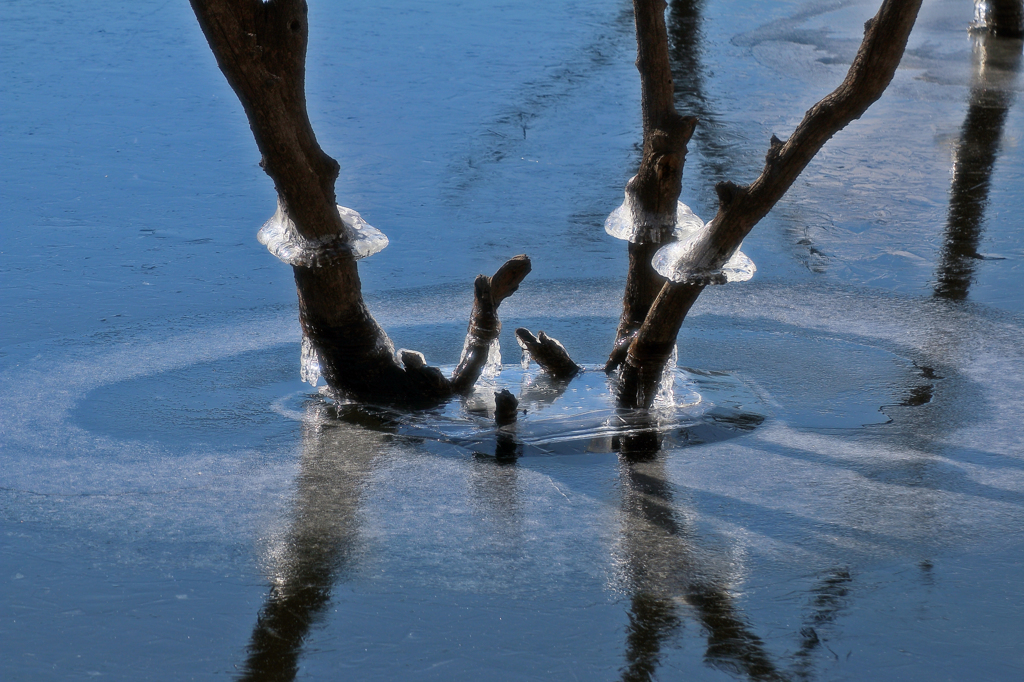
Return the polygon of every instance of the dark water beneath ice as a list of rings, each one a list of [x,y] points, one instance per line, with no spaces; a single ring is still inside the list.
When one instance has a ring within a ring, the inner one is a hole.
[[[678,406],[668,429],[616,431],[597,371],[563,388],[519,368],[512,328],[542,329],[562,340],[580,363],[600,364],[613,334],[626,262],[623,245],[601,229],[639,159],[639,96],[629,4],[619,2],[482,4],[401,1],[358,7],[312,3],[308,105],[320,142],[342,165],[338,199],[389,235],[391,246],[360,264],[370,306],[396,342],[442,365],[458,361],[475,276],[519,252],[531,254],[535,271],[503,307],[505,369],[490,382],[526,395],[527,413],[510,433],[498,434],[461,402],[428,416],[328,404],[298,378],[299,334],[290,272],[254,240],[276,203],[242,114],[184,2],[11,2],[0,33],[0,278],[0,678],[5,680],[130,679],[802,679],[1018,680],[1024,672],[1024,438],[1024,322],[1020,42],[971,46],[969,3],[926,2],[901,69],[884,99],[830,143],[743,247],[759,268],[753,281],[707,290],[680,332]],[[682,199],[706,218],[714,209],[713,182],[755,176],[771,133],[788,136],[808,106],[842,80],[871,2],[670,2],[669,20],[680,110],[702,119],[687,161]]]

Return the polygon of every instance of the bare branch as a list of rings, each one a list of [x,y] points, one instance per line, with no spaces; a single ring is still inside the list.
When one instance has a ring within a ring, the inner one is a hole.
[[[679,116],[674,106],[674,93],[664,16],[666,4],[663,0],[633,0],[638,47],[636,64],[641,78],[641,97],[644,139],[643,156],[637,175],[627,183],[626,192],[636,206],[632,216],[638,227],[637,240],[629,243],[629,264],[621,317],[613,350],[605,369],[610,372],[624,359],[626,346],[621,341],[635,332],[646,317],[650,306],[665,280],[651,267],[651,259],[658,248],[672,239],[676,210],[687,146],[696,126],[696,118]]]
[[[564,347],[559,341],[548,336],[542,330],[536,338],[528,329],[518,328],[515,333],[520,346],[527,351],[543,370],[556,379],[570,379],[581,371],[580,367],[573,361]]]
[[[320,149],[307,116],[304,87],[305,61],[308,33],[306,0],[191,0],[192,7],[221,69],[242,104],[262,157],[261,165],[275,183],[281,208],[303,238],[317,244],[332,238],[348,239],[336,205],[334,185],[340,165]],[[302,329],[319,356],[322,373],[330,388],[363,401],[418,406],[448,400],[453,390],[464,390],[474,383],[486,360],[486,350],[501,328],[495,312],[499,303],[514,292],[531,267],[525,255],[510,260],[491,278],[478,278],[467,355],[450,382],[435,368],[427,366],[421,354],[404,351],[399,366],[391,340],[371,315],[364,302],[355,259],[344,254],[313,266],[293,265]]]
[[[493,276],[478,275],[474,285],[474,304],[471,315],[463,355],[451,378],[451,387],[454,392],[461,393],[470,390],[479,377],[486,363],[491,344],[499,337],[501,326],[496,310],[502,301],[516,291],[519,285],[530,271],[532,266],[528,257],[524,255],[514,257],[501,266]]]
[[[498,427],[506,426],[517,422],[519,400],[507,389],[502,390],[494,393],[495,401],[495,422]]]
[[[306,2],[301,0],[191,0],[191,4],[220,67],[242,104],[263,158],[261,164],[271,178],[290,216],[304,237],[312,239],[336,235],[343,230],[336,208],[334,184],[340,169],[338,163],[320,149],[307,115],[304,89],[305,59],[308,34]]]
[[[773,136],[762,173],[750,186],[742,187],[728,182],[716,186],[720,202],[705,252],[705,262],[694,265],[712,271],[726,262],[757,222],[763,218],[788,189],[825,142],[852,121],[858,118],[879,98],[893,78],[920,8],[921,0],[885,0],[876,16],[865,24],[865,37],[845,80],[838,88],[812,107],[789,140],[783,143]],[[620,398],[627,404],[649,406],[664,363],[670,354],[683,319],[703,289],[703,285],[666,282],[630,347],[621,377]]]

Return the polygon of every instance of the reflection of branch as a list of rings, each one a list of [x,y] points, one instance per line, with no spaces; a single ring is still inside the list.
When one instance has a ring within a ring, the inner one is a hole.
[[[303,641],[318,616],[323,610],[330,598],[330,590],[333,579],[329,571],[324,571],[318,563],[312,562],[307,566],[296,566],[296,570],[291,579],[295,584],[286,590],[274,587],[258,617],[250,642],[242,680],[283,682],[293,680],[298,670],[298,661]]]
[[[674,83],[675,104],[684,110],[695,112],[703,127],[706,122],[706,98],[703,91],[704,77],[701,55],[705,45],[702,32],[701,19],[705,0],[672,0],[668,11],[666,28],[670,39],[670,48],[669,55],[673,72],[685,75]]]
[[[358,509],[362,487],[371,470],[372,463],[380,449],[381,435],[355,426],[316,426],[315,408],[311,408],[309,422],[303,428],[303,453],[293,510],[292,524],[274,567],[274,584],[258,616],[247,651],[243,680],[291,681],[296,675],[303,642],[329,602],[331,589],[338,575],[350,565],[359,534]]]
[[[737,146],[724,134],[723,125],[705,91],[706,76],[702,56],[708,44],[702,29],[702,17],[706,0],[672,0],[666,19],[670,48],[670,56],[673,73],[680,74],[680,78],[675,80],[675,102],[678,109],[696,117],[700,121],[692,140],[698,145],[704,180],[716,181],[726,179],[729,172],[735,172],[737,164]]]
[[[661,643],[666,640],[682,625],[675,609],[673,602],[645,592],[636,592],[631,599],[630,611],[628,613],[629,623],[627,627],[626,656],[629,666],[623,671],[622,682],[645,682],[652,679],[659,663]]]
[[[963,124],[955,158],[946,232],[939,263],[934,294],[938,297],[953,300],[963,300],[967,298],[977,259],[982,258],[978,252],[990,186],[991,175],[997,158],[1005,120],[1014,96],[1012,86],[1020,67],[1022,41],[998,38],[988,33],[974,36],[974,71],[969,108]]]
[[[727,591],[716,586],[696,587],[687,593],[687,600],[697,611],[707,634],[707,651],[705,660],[715,667],[746,675],[752,680],[773,681],[786,679],[775,667],[761,639],[751,631],[745,620],[738,614]]]
[[[800,631],[802,640],[800,648],[795,654],[798,660],[797,675],[806,679],[810,677],[811,654],[823,644],[823,639],[819,634],[819,630],[832,624],[841,610],[845,607],[852,577],[848,570],[836,568],[827,572],[822,579],[813,589],[812,611]]]
[[[712,569],[701,561],[701,551],[688,527],[678,519],[673,507],[671,488],[665,477],[662,461],[658,458],[659,436],[654,428],[637,428],[627,437],[620,437],[620,451],[623,461],[622,509],[627,526],[623,532],[628,568],[634,591],[631,601],[625,653],[628,665],[623,671],[623,681],[650,680],[657,668],[662,647],[682,625],[676,605],[681,599],[691,606],[707,634],[706,662],[716,667],[730,670],[754,680],[783,680],[762,643],[736,608],[728,592],[711,573]]]

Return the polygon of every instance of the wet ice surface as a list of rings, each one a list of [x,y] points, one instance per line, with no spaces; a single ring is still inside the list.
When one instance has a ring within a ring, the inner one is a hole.
[[[360,264],[371,307],[398,346],[423,351],[431,365],[456,364],[472,301],[472,278],[519,252],[531,253],[535,271],[502,307],[504,366],[489,382],[527,396],[521,421],[502,439],[470,402],[450,404],[437,419],[328,405],[299,376],[300,339],[290,272],[253,239],[274,197],[241,114],[184,5],[90,6],[89,11],[13,3],[5,41],[0,140],[4,150],[0,378],[0,678],[18,680],[207,678],[272,667],[300,678],[425,679],[619,679],[651,666],[658,679],[1017,679],[1024,665],[1021,629],[1024,482],[1021,272],[1022,115],[1010,58],[979,82],[962,3],[927,4],[892,90],[864,117],[832,140],[787,197],[744,243],[759,269],[753,281],[706,290],[680,333],[677,427],[626,440],[577,418],[604,377],[590,371],[563,391],[520,367],[512,329],[521,325],[559,338],[579,363],[603,362],[620,306],[626,252],[600,229],[635,169],[639,111],[629,15],[616,3],[455,11],[442,3],[350,8],[311,6],[310,111],[322,146],[343,163],[338,198],[389,234],[392,246]],[[773,131],[784,138],[815,99],[839,82],[871,7],[857,2],[825,5],[706,3],[699,50],[672,53],[698,75],[678,84],[680,102],[702,119],[687,161],[683,198],[700,215],[714,214],[713,181],[754,177]],[[961,138],[973,102],[1003,115],[979,222],[949,216],[978,200],[950,178],[980,171],[957,163],[986,142]],[[667,14],[677,41],[687,24],[681,3]],[[976,94],[995,81],[1013,96],[995,101]],[[716,421],[714,407],[756,419]]]
[[[529,429],[549,412],[578,405],[567,392],[555,401],[510,364],[493,381],[526,396],[527,415],[513,439],[527,446],[514,464],[497,456],[498,437],[461,404],[446,407],[450,420],[408,417],[405,423],[372,408],[338,411],[303,390],[294,369],[298,340],[289,311],[267,311],[222,325],[190,323],[184,331],[138,330],[113,344],[55,344],[3,374],[6,604],[11,646],[57,665],[57,673],[94,669],[130,679],[162,659],[177,672],[229,671],[243,663],[268,580],[281,592],[318,579],[331,587],[300,655],[302,677],[343,664],[371,678],[395,675],[467,678],[500,655],[510,675],[557,675],[555,668],[607,679],[624,665],[639,598],[673,608],[682,625],[666,633],[661,657],[666,670],[725,674],[754,653],[787,674],[805,665],[816,676],[863,675],[913,659],[923,678],[953,648],[963,671],[1002,674],[1020,664],[1014,606],[1023,480],[1020,456],[1020,321],[1003,315],[903,297],[830,288],[751,286],[739,297],[714,296],[700,307],[683,339],[680,364],[702,363],[676,395],[693,410],[696,394],[767,418],[735,422],[707,420],[721,431],[687,443],[681,430],[663,434],[657,459],[628,466],[600,431],[565,454],[539,451]],[[570,347],[589,348],[614,309],[599,304],[597,320],[549,317],[525,297],[512,314],[560,333]],[[717,667],[706,668],[704,623],[725,620],[748,634],[716,649]],[[431,337],[431,328],[404,325],[400,311],[416,299],[376,305],[398,335]],[[100,640],[147,651],[146,659],[111,662]],[[68,654],[56,653],[38,638],[56,622],[69,639]],[[36,669],[33,659],[11,661],[16,676]],[[819,306],[841,307],[844,314],[822,319]],[[547,293],[570,298],[569,286],[551,286]],[[184,647],[198,654],[186,664],[177,659]],[[437,333],[457,339],[458,324]]]
[[[568,455],[619,451],[622,440],[656,431],[661,447],[681,447],[728,439],[748,432],[764,421],[765,407],[759,407],[756,395],[738,379],[726,373],[672,368],[652,411],[618,410],[608,377],[595,365],[571,381],[554,380],[542,373],[524,371],[517,365],[490,368],[470,394],[436,409],[412,412],[313,396],[302,390],[277,402],[273,407],[279,414],[304,423],[312,410],[319,426],[362,425],[407,440],[431,440],[452,447],[451,451],[508,461],[517,457]],[[512,389],[520,402],[516,424],[495,429],[495,392],[503,388]],[[441,370],[450,375],[451,366]]]

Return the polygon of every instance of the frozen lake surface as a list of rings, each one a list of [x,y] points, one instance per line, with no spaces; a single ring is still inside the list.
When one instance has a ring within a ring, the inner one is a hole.
[[[332,2],[311,3],[308,106],[320,143],[342,166],[337,198],[387,235],[389,248],[359,262],[369,306],[398,346],[423,351],[431,364],[452,365],[460,353],[475,277],[520,252],[532,256],[534,271],[502,308],[504,369],[488,382],[523,396],[528,415],[509,433],[497,434],[469,401],[419,416],[328,402],[299,378],[299,331],[292,275],[254,237],[277,204],[240,106],[224,81],[185,2],[9,2],[0,36],[0,204],[0,677],[4,680],[143,679],[1018,680],[1024,675],[1024,237],[1020,41],[972,42],[970,3],[927,0],[900,70],[886,96],[832,140],[742,248],[758,267],[753,280],[706,290],[680,332],[676,412],[654,439],[615,432],[600,371],[560,387],[519,366],[513,328],[544,329],[588,367],[603,362],[614,336],[626,266],[625,246],[602,228],[639,161],[639,91],[630,3],[615,1],[504,4],[401,0],[351,8]],[[715,212],[714,182],[755,178],[772,133],[787,137],[808,107],[842,81],[874,2],[672,1],[668,12],[679,109],[702,119],[689,150],[682,199],[706,220]]]

